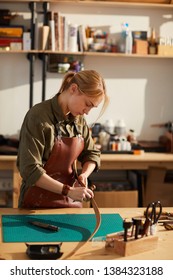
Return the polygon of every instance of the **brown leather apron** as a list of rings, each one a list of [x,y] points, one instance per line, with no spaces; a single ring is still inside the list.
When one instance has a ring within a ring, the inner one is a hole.
[[[68,185],[72,186],[75,180],[75,172],[73,169],[73,164],[74,162],[82,151],[84,147],[84,139],[80,136],[70,138],[66,137],[60,137],[58,136],[55,141],[52,151],[48,160],[44,166],[46,173],[54,179],[59,181],[64,184],[68,184]],[[22,207],[25,208],[56,208],[73,207],[77,208],[82,207],[82,203],[73,200],[66,196],[49,191],[36,186],[30,186],[27,190],[24,196]]]

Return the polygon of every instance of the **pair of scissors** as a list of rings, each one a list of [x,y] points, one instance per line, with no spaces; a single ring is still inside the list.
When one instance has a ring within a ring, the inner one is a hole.
[[[149,203],[146,209],[146,219],[149,219],[150,220],[150,224],[152,225],[157,223],[162,213],[162,206],[160,202],[161,201],[156,201],[158,202],[153,202]]]

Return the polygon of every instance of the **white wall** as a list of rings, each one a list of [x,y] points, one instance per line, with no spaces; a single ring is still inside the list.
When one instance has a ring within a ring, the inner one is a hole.
[[[135,129],[138,139],[149,140],[157,140],[160,135],[164,133],[165,129],[156,128],[152,128],[150,124],[167,122],[173,120],[172,106],[173,102],[173,75],[173,59],[130,58],[104,57],[85,57],[84,60],[85,69],[94,69],[100,72],[105,79],[109,96],[111,100],[109,107],[105,113],[99,121],[103,123],[110,118],[116,123],[118,119],[123,118],[126,124],[127,129],[131,128]],[[147,31],[150,26],[155,26],[157,34],[165,36],[173,36],[173,21],[172,16],[173,10],[145,8],[125,8],[79,7],[73,4],[64,5],[59,3],[59,11],[66,15],[69,20],[74,23],[96,26],[110,26],[111,32],[121,32],[121,22],[129,22],[131,30],[143,30]],[[16,134],[19,130],[23,120],[24,116],[29,108],[29,64],[25,54],[0,54],[0,134],[9,135]],[[46,92],[46,99],[52,97],[59,89],[62,79],[61,75],[54,73],[47,73]],[[34,104],[41,101],[41,92],[42,88],[41,75],[41,61],[37,58],[35,62],[34,81]],[[89,123],[93,122],[98,114],[98,110],[90,115],[87,119]],[[52,5],[57,10],[56,6]]]

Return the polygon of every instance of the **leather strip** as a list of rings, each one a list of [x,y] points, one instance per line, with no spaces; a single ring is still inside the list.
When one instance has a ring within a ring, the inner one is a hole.
[[[78,250],[82,247],[88,242],[91,240],[98,230],[100,226],[101,222],[101,215],[98,207],[96,202],[94,198],[91,198],[91,204],[94,210],[95,215],[96,219],[96,225],[94,230],[87,240],[86,241],[81,243],[80,241],[77,246],[66,256],[65,257],[64,259],[67,259],[71,257],[76,254]],[[77,166],[77,161],[75,161],[74,164],[74,170],[76,174],[77,179],[78,179]],[[81,181],[80,184],[84,187],[86,187]]]

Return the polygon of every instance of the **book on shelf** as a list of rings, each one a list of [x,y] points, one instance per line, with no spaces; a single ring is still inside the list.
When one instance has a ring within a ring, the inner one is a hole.
[[[42,48],[43,31],[43,27],[44,17],[43,13],[37,13],[37,16],[35,22],[35,32],[34,45],[34,49],[37,50],[41,50]]]
[[[53,17],[53,13],[52,11],[48,11],[47,14],[47,19],[49,26],[49,33],[48,40],[47,49],[50,50],[55,51],[55,22]]]
[[[11,42],[12,43],[16,43],[14,42],[18,43],[16,42],[22,43],[23,39],[22,41],[22,38],[4,38],[0,37],[0,45],[3,46],[9,46]]]
[[[9,38],[11,37],[1,38],[0,36],[0,48],[6,50],[4,49],[11,50],[22,50],[23,40],[22,38]]]
[[[67,51],[76,52],[80,51],[82,52],[88,50],[87,41],[85,27],[82,25],[78,25],[74,23],[70,23],[67,18],[67,17],[63,15],[58,11],[49,11],[48,14],[49,29],[50,29],[49,33],[48,44],[48,49],[54,51]]]
[[[51,23],[55,31],[53,31],[53,36],[54,34],[55,38],[51,37],[51,41],[53,42],[53,45],[55,40],[55,50],[59,51],[63,51],[67,50],[68,40],[68,25],[66,17],[60,14],[62,13],[53,11],[51,17],[53,22]],[[50,44],[51,46],[51,43]]]
[[[48,47],[48,41],[50,29],[49,25],[44,25],[44,14],[42,13],[37,13],[37,15],[35,25],[35,38],[34,49],[39,50],[46,50]]]
[[[85,51],[89,50],[88,49],[88,45],[86,35],[85,26],[81,25],[79,25],[78,28],[78,50],[82,52]]]
[[[55,23],[55,50],[58,50],[59,52],[60,48],[60,44],[59,40],[60,36],[60,16],[58,12],[53,12],[53,19]]]
[[[55,51],[55,24],[54,20],[49,20],[49,24],[50,30],[49,36],[48,49],[53,50],[51,51]]]
[[[68,42],[69,37],[68,39],[69,35],[69,23],[66,17],[64,17],[63,20],[63,30],[64,28],[63,34],[64,34],[63,49],[64,51],[68,51],[68,46],[69,40]]]
[[[65,20],[65,16],[60,15],[60,32],[59,43],[60,51],[64,51],[65,36],[65,29],[64,31],[65,25],[64,26]]]
[[[24,28],[23,26],[0,26],[0,37],[3,38],[22,38],[23,34]]]
[[[48,46],[48,41],[50,29],[50,27],[46,25],[43,25],[42,30],[42,48],[40,49],[45,50],[46,50]]]

